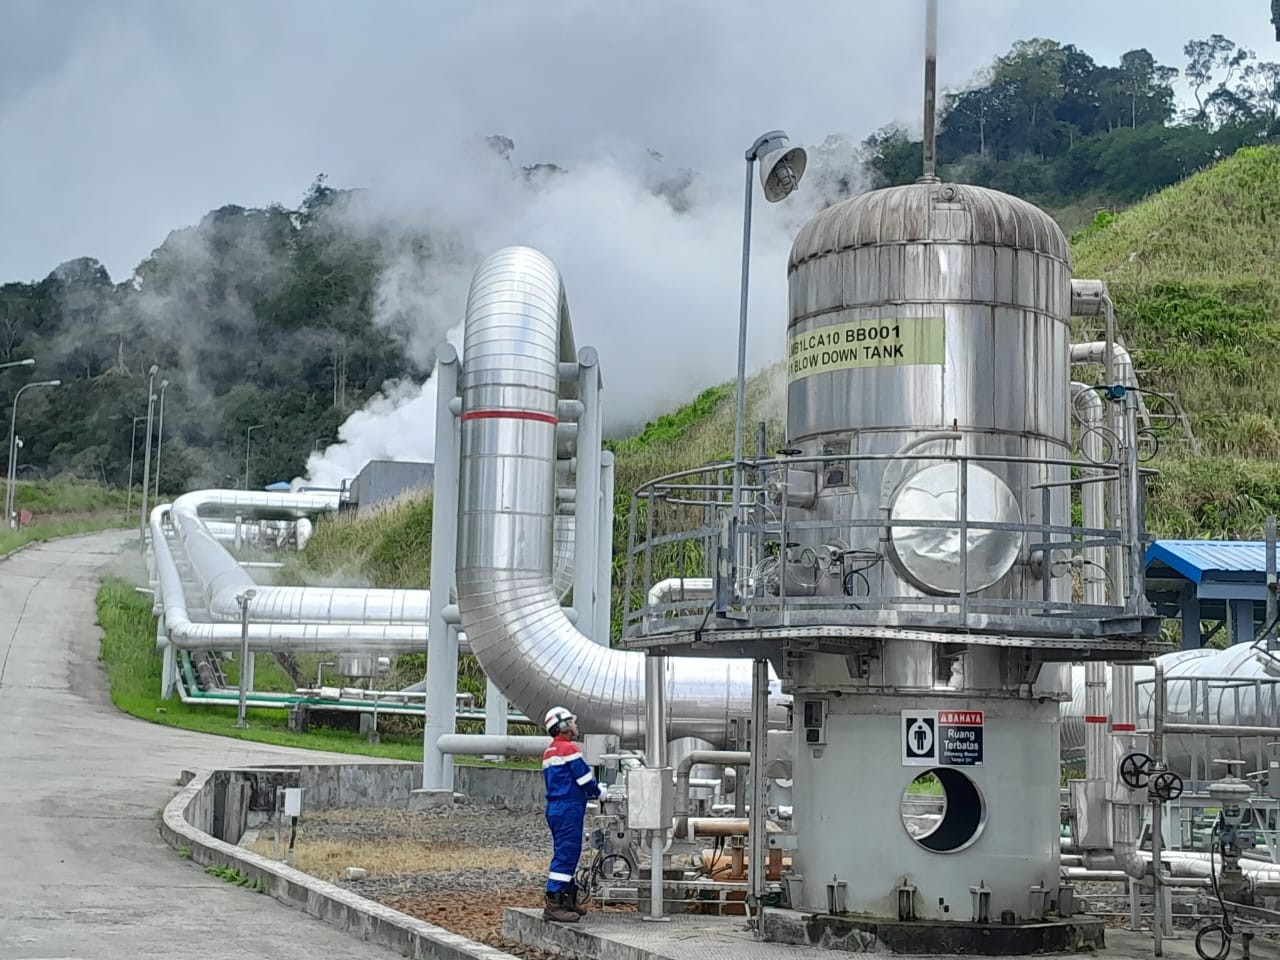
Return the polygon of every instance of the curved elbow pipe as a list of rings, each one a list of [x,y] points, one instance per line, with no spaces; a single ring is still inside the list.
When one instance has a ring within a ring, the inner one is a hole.
[[[1103,365],[1106,361],[1107,344],[1104,340],[1072,344],[1070,359],[1073,364],[1095,363]],[[1136,376],[1131,355],[1125,347],[1113,343],[1111,347],[1114,364],[1114,374],[1118,382],[1126,386],[1136,386]]]
[[[682,759],[676,770],[676,793],[674,805],[675,838],[684,838],[688,833],[690,824],[689,809],[690,775],[694,766],[701,764],[713,764],[727,766],[750,765],[752,755],[747,751],[695,750]]]
[[[461,437],[457,582],[459,612],[473,651],[490,680],[527,716],[539,716],[552,704],[562,704],[576,714],[584,732],[618,734],[626,743],[638,742],[644,731],[644,653],[614,650],[593,642],[568,621],[553,588],[551,578],[560,361],[574,361],[569,313],[561,276],[548,258],[528,247],[508,247],[488,257],[476,271],[468,296],[461,377]],[[670,738],[694,736],[716,743],[724,742],[732,718],[750,715],[751,661],[670,658],[666,678]]]

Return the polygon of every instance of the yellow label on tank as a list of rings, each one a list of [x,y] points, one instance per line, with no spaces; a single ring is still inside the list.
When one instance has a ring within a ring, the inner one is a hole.
[[[827,372],[859,368],[923,365],[941,365],[944,361],[944,321],[942,317],[912,317],[870,319],[821,327],[790,337],[787,352],[789,382]]]

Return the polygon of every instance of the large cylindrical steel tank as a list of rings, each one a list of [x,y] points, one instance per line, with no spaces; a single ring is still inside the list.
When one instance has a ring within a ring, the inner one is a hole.
[[[958,513],[958,468],[928,455],[958,453],[972,456],[1067,460],[1070,456],[1070,261],[1067,241],[1050,216],[1018,198],[974,186],[925,182],[866,193],[821,212],[799,233],[789,261],[787,428],[789,445],[811,456],[907,454],[918,459],[853,462],[848,468],[834,460],[818,472],[817,518],[837,522],[843,517],[956,520]],[[849,532],[851,548],[866,559],[857,586],[873,597],[953,596],[959,592],[959,532],[925,528],[895,529],[885,544],[873,528]],[[1068,467],[990,461],[970,463],[967,484],[969,520],[1037,525],[1044,514],[1042,483],[1067,479]],[[1007,599],[1043,597],[1042,566],[1026,534],[970,529],[967,582],[970,595]],[[1061,487],[1051,497],[1052,522],[1070,524],[1070,493]],[[1059,576],[1050,597],[1066,598],[1067,579]]]
[[[901,917],[905,896],[915,917],[940,920],[978,919],[973,889],[987,890],[991,915],[1039,919],[1030,901],[1058,896],[1058,709],[1052,698],[1030,692],[1016,652],[996,644],[946,648],[905,630],[894,639],[895,611],[929,611],[940,637],[963,645],[962,624],[956,597],[961,591],[960,530],[892,525],[898,521],[957,521],[961,470],[953,456],[966,454],[968,522],[1010,524],[1009,530],[967,530],[966,594],[1012,615],[1045,599],[1045,575],[1050,600],[1070,600],[1067,571],[1043,563],[1033,548],[1042,521],[1070,527],[1070,489],[1044,486],[1069,480],[1071,451],[1070,334],[1070,261],[1067,240],[1049,216],[1017,198],[973,186],[923,182],[861,195],[819,213],[797,236],[789,263],[787,445],[821,460],[813,502],[795,506],[804,521],[789,538],[813,548],[838,541],[855,570],[852,601],[861,611],[878,610],[881,645],[863,682],[840,655],[810,654],[796,659],[788,678],[791,691],[825,726],[810,738],[796,733],[794,824],[801,843],[794,856],[802,908],[824,910],[832,877],[848,879],[847,910],[874,916]],[[944,788],[946,811],[932,834],[912,835],[900,803],[915,777],[928,768]],[[1054,694],[1066,671],[1047,669],[1038,679],[1043,693]],[[969,732],[945,725],[957,716],[976,723]],[[855,810],[860,824],[852,829],[837,811]],[[965,737],[977,754],[954,754]],[[877,520],[869,526],[840,526],[856,520]]]

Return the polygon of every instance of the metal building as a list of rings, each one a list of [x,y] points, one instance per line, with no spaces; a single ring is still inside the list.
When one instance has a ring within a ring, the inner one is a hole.
[[[434,481],[434,463],[381,460],[370,460],[352,481],[349,490],[349,507],[362,511],[409,494],[432,490]]]

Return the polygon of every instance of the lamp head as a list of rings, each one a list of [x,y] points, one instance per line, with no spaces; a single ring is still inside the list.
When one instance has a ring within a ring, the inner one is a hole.
[[[36,362],[34,358],[28,358],[20,361],[20,365],[29,367],[34,366]]]
[[[802,147],[789,145],[788,139],[784,136],[770,144],[768,151],[759,155],[759,175],[765,198],[770,202],[777,202],[783,200],[798,186],[807,166],[807,153]]]
[[[162,391],[169,385],[169,381],[166,379],[162,379],[160,386]]]

